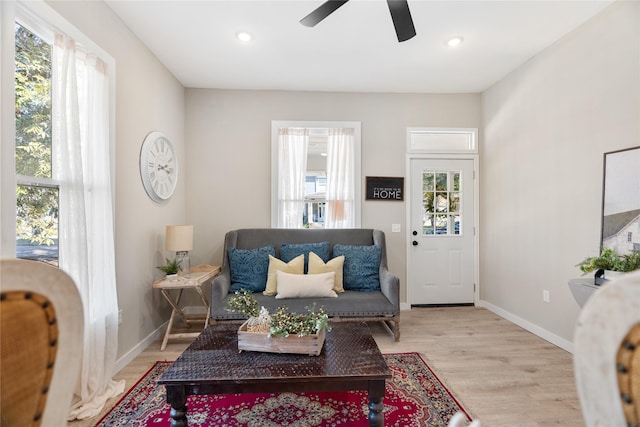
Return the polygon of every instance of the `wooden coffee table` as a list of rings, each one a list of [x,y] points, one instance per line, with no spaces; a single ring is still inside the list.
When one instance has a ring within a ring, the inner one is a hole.
[[[238,324],[220,323],[208,326],[162,376],[157,383],[166,386],[167,401],[171,406],[171,426],[178,427],[187,426],[187,412],[186,401],[188,395],[277,392],[333,391],[367,390],[369,399],[369,426],[383,426],[383,399],[385,395],[385,380],[391,378],[391,373],[366,324],[357,322],[332,323],[332,330],[327,333],[323,349],[319,356],[238,351],[237,342]]]

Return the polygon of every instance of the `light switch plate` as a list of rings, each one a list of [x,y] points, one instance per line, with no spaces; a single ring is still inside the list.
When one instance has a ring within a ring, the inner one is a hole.
[[[401,232],[401,224],[392,224],[392,232]]]

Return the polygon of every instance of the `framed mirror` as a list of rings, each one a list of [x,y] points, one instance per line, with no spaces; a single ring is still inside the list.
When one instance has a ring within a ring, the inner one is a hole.
[[[640,146],[611,152],[604,154],[601,247],[613,249],[620,254],[626,254],[634,250],[640,250]]]

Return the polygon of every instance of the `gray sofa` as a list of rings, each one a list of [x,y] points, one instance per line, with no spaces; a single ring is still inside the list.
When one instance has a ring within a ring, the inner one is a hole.
[[[379,230],[366,229],[238,229],[225,234],[224,253],[221,273],[212,281],[211,322],[227,320],[241,320],[244,316],[227,311],[229,297],[233,297],[234,293],[230,291],[232,283],[228,254],[228,248],[253,249],[274,245],[276,258],[280,258],[280,247],[284,244],[295,244],[329,242],[330,258],[333,254],[333,248],[335,244],[364,246],[377,245],[381,247],[379,271],[380,290],[370,291],[346,290],[336,298],[311,298],[277,299],[273,296],[266,296],[259,292],[253,293],[259,304],[265,307],[271,312],[275,312],[278,307],[285,304],[291,312],[303,313],[315,302],[317,307],[324,307],[333,321],[347,321],[351,320],[370,321],[381,321],[388,327],[397,342],[400,336],[399,278],[388,271],[387,264],[385,233]]]

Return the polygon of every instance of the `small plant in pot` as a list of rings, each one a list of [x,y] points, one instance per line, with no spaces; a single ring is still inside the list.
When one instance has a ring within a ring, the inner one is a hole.
[[[167,275],[167,277],[175,277],[181,270],[182,272],[182,268],[180,264],[177,260],[178,259],[170,260],[167,258],[165,259],[166,263],[162,266],[158,266],[156,267]]]
[[[585,258],[582,262],[577,265],[584,274],[600,270],[605,270],[624,273],[625,272],[629,272],[640,268],[640,250],[633,251],[622,256],[612,249],[608,248],[602,248],[600,255],[596,257],[591,257]]]

